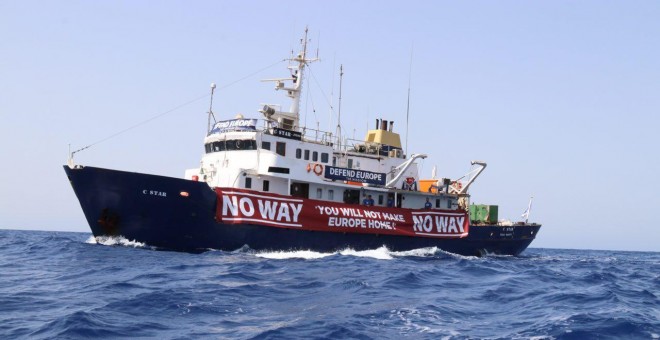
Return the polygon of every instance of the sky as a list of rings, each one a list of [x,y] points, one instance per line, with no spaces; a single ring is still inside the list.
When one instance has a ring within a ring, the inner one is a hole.
[[[0,1],[0,228],[89,232],[83,213],[63,171],[69,150],[94,145],[74,156],[77,164],[180,177],[187,168],[197,167],[202,156],[211,81],[218,84],[212,107],[219,119],[231,119],[237,114],[258,118],[261,103],[289,105],[289,101],[261,79],[288,76],[283,59],[289,56],[308,26],[312,52],[322,59],[312,65],[305,81],[300,119],[309,127],[334,131],[338,106],[339,65],[343,65],[341,116],[344,135],[361,139],[377,118],[394,120],[409,153],[425,153],[430,156],[420,164],[423,177],[429,178],[434,165],[440,177],[458,178],[470,170],[470,160],[485,160],[489,165],[471,188],[472,202],[499,205],[500,218],[520,220],[531,196],[535,197],[529,220],[544,224],[532,247],[653,251],[660,251],[659,195],[660,147],[660,3],[656,1],[163,1]],[[406,110],[410,83],[410,117],[406,136]]]

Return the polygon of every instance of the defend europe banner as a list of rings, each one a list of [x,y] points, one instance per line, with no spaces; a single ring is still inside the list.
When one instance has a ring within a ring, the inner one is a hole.
[[[332,232],[347,232],[442,238],[460,238],[468,236],[469,220],[466,211],[444,210],[422,210],[365,206],[300,198],[233,188],[216,188],[217,200],[216,218],[218,222],[230,224],[251,224],[276,227]]]
[[[209,133],[209,135],[217,133],[221,133],[231,131],[254,131],[257,123],[257,119],[234,119],[230,120],[220,121],[215,124]]]
[[[343,180],[355,182],[366,183],[377,185],[385,185],[386,173],[381,173],[362,170],[345,168],[330,166],[325,166],[324,177],[329,179],[336,180]]]

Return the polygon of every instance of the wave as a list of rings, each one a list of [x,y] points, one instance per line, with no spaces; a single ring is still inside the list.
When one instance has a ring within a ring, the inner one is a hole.
[[[122,236],[98,236],[96,237],[92,235],[84,242],[90,244],[97,244],[107,246],[120,246],[136,248],[142,248],[153,249],[155,248],[147,245],[147,244],[133,240],[129,240]]]
[[[484,257],[461,256],[433,248],[397,251],[383,247],[366,251],[351,249],[323,252],[304,250],[276,252],[257,251],[246,246],[234,251],[210,251],[203,254],[133,250],[151,247],[122,237],[96,238],[87,233],[0,232],[0,305],[5,313],[0,313],[0,338],[28,338],[32,339],[105,337],[110,338],[180,338],[185,335],[194,338],[366,338],[389,339],[409,338],[572,339],[593,338],[660,339],[658,307],[660,303],[660,253],[626,253],[620,252],[531,249],[521,257],[488,256]]]

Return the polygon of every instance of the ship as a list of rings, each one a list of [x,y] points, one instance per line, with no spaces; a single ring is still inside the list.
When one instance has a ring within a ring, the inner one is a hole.
[[[245,247],[258,251],[311,250],[321,252],[332,252],[344,249],[365,250],[385,247],[393,252],[432,247],[464,256],[503,255],[518,255],[527,248],[539,232],[541,225],[536,223],[500,221],[497,215],[498,205],[471,205],[469,189],[486,166],[484,161],[472,161],[472,171],[460,178],[420,178],[418,161],[428,156],[422,153],[406,154],[393,122],[380,118],[361,141],[343,137],[340,126],[334,133],[301,126],[299,111],[306,67],[319,58],[308,57],[306,29],[299,53],[288,57],[287,77],[266,80],[275,82],[275,90],[283,92],[292,102],[287,110],[278,105],[262,104],[252,118],[238,114],[231,119],[216,120],[210,105],[203,153],[199,166],[188,170],[179,178],[101,168],[75,164],[72,152],[64,169],[94,237],[124,237],[159,249],[192,252],[202,252],[212,249],[231,251]],[[211,104],[215,86],[211,85]]]

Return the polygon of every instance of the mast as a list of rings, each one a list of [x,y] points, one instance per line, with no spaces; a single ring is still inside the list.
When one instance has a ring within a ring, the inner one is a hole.
[[[338,117],[337,132],[339,148],[338,150],[341,151],[342,144],[341,127],[341,101],[343,73],[343,64],[340,64],[340,77],[339,92],[338,113]]]
[[[279,90],[286,91],[286,95],[292,100],[291,105],[288,111],[282,111],[266,105],[261,111],[268,120],[276,121],[282,124],[280,127],[284,126],[288,129],[296,129],[300,127],[300,114],[299,116],[301,98],[301,94],[304,77],[304,70],[307,63],[313,62],[319,60],[318,58],[307,59],[308,28],[305,28],[305,32],[304,36],[301,40],[302,50],[297,55],[293,55],[288,59],[290,63],[288,67],[291,77],[284,78],[265,79],[261,81],[271,81],[275,82],[275,90]],[[284,83],[291,80],[292,84],[287,86]]]
[[[406,156],[408,153],[408,138],[409,134],[408,132],[409,124],[410,102],[411,80],[412,63],[413,55],[413,46],[411,46],[411,51],[409,69],[409,80],[408,85],[407,102],[406,123],[406,141],[405,148],[406,146],[405,152]]]
[[[305,30],[304,37],[301,42],[302,44],[302,51],[296,56],[291,60],[298,63],[296,66],[292,66],[288,67],[292,70],[293,88],[289,91],[289,95],[292,99],[292,103],[290,109],[290,113],[296,116],[296,120],[300,119],[299,118],[299,109],[301,97],[301,91],[303,79],[304,68],[306,64],[307,41],[308,29],[306,26]]]
[[[337,55],[333,56],[332,72],[331,83],[331,88],[329,104],[329,115],[328,113],[329,121],[328,127],[330,130],[334,114],[334,83],[335,77],[334,79],[334,74],[336,63],[336,56]]]

